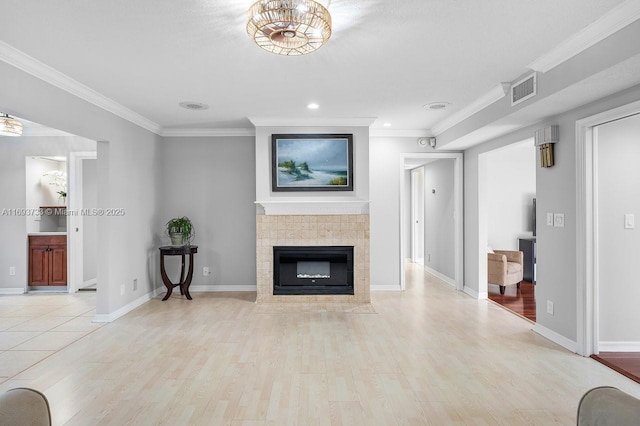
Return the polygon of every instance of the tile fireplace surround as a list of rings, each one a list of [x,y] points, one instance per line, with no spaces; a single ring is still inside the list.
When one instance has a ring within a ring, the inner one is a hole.
[[[257,303],[341,303],[370,304],[370,257],[369,214],[257,214],[256,219],[257,279]],[[354,295],[273,295],[273,246],[354,246]]]

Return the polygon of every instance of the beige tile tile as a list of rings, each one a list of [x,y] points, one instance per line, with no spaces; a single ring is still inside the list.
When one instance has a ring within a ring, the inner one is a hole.
[[[53,351],[7,351],[0,354],[0,377],[10,378],[25,370],[54,353]]]
[[[0,331],[4,331],[9,329],[17,325],[30,320],[31,317],[1,317],[0,320]]]
[[[48,331],[70,320],[70,317],[44,316],[40,317],[34,318],[13,327],[8,331]]]
[[[62,331],[81,332],[92,331],[101,327],[105,325],[104,323],[96,323],[92,322],[90,317],[85,317],[81,316],[72,319],[56,327],[51,331],[58,332]]]
[[[8,350],[14,348],[19,345],[43,333],[40,332],[11,331],[4,331],[0,333],[0,350]]]
[[[13,348],[13,350],[20,351],[48,351],[52,350],[54,351],[59,350],[64,347],[86,335],[88,332],[83,331],[81,332],[51,332],[44,333],[24,343]]]

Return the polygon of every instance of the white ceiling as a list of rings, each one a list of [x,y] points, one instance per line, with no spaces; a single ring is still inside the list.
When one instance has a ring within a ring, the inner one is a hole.
[[[528,65],[623,2],[619,0],[357,0],[332,0],[328,6],[333,18],[333,34],[328,44],[316,52],[300,57],[282,57],[263,51],[252,43],[245,32],[246,12],[253,0],[193,0],[177,2],[173,0],[67,0],[45,1],[3,0],[0,16],[0,40],[59,71],[164,128],[253,128],[247,117],[326,118],[377,117],[371,128],[380,128],[387,121],[397,130],[425,130],[425,134],[438,122],[476,100],[502,82],[513,81],[526,72]],[[177,106],[180,101],[195,101],[211,105],[207,111],[188,111]],[[440,112],[426,111],[422,105],[438,101],[452,102],[452,107]],[[311,101],[321,105],[314,112],[304,107]]]

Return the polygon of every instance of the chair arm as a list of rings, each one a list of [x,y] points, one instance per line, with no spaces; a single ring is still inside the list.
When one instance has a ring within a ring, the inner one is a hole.
[[[506,257],[507,262],[511,262],[518,263],[522,265],[524,263],[523,256],[523,252],[521,251],[496,250],[495,250],[495,253],[505,255]]]
[[[497,252],[497,251],[494,253],[489,253],[487,254],[488,258],[488,261],[493,262],[505,263],[506,265],[507,259],[506,255]]]

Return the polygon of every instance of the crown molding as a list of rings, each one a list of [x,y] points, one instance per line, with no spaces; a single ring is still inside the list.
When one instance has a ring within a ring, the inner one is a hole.
[[[255,136],[255,129],[251,128],[163,128],[160,135],[164,137],[251,137]]]
[[[528,67],[533,70],[545,73],[625,27],[639,19],[640,19],[640,2],[636,0],[627,0],[605,14],[597,20],[566,40],[544,55],[532,62]]]
[[[268,117],[247,117],[255,127],[263,127],[267,126],[274,127],[322,127],[326,126],[345,127],[369,127],[377,118],[373,117],[351,118],[290,118]]]
[[[370,128],[370,137],[429,137],[433,136],[431,130],[427,129],[399,129],[377,128]]]
[[[465,107],[447,117],[432,128],[433,135],[437,136],[454,126],[470,117],[485,108],[506,96],[510,89],[511,83],[501,83],[482,96]]]
[[[153,133],[157,134],[161,134],[161,126],[77,81],[55,69],[30,56],[8,44],[0,40],[0,60],[75,96],[116,115]]]

